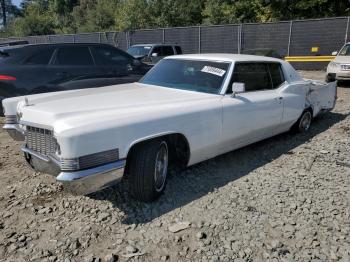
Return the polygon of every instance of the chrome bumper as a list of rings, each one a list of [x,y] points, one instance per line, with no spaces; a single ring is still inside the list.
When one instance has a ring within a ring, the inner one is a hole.
[[[59,167],[57,160],[51,157],[44,156],[25,147],[21,148],[29,165],[36,171],[50,174],[56,177],[57,181],[63,184],[64,190],[76,195],[84,195],[95,192],[115,184],[121,180],[123,176],[126,163],[125,159],[115,162],[83,170],[71,172],[62,172]]]

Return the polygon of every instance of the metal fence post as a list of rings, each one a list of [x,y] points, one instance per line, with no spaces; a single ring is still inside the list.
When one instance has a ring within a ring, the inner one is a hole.
[[[198,52],[200,55],[201,51],[201,26],[199,26],[198,29],[198,40],[199,38],[198,43]]]
[[[162,42],[164,45],[165,41],[165,30],[163,27],[162,32]]]
[[[242,46],[242,32],[243,24],[240,24],[238,30],[238,46],[237,44],[238,48],[238,54],[241,54]]]
[[[287,56],[290,56],[290,47],[291,41],[292,31],[293,25],[293,21],[290,21],[289,35],[288,42],[287,52]]]
[[[76,35],[77,34],[73,34],[73,43],[76,43],[76,37],[75,39]]]
[[[126,31],[126,36],[127,50],[129,48],[131,44],[130,35],[130,31]]]
[[[347,22],[346,30],[345,35],[345,43],[347,43],[348,37],[349,25],[350,21],[350,17],[348,17]]]

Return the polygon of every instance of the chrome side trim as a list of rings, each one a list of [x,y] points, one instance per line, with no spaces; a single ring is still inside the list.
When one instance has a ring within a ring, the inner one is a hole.
[[[24,141],[25,139],[25,131],[21,129],[19,125],[17,124],[5,124],[3,127],[3,128],[14,140],[19,141]]]

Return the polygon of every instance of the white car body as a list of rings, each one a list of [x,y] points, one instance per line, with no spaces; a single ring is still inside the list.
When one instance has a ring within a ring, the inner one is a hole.
[[[342,48],[339,53],[337,52],[333,52],[334,55],[336,55],[335,59],[330,62],[327,67],[327,79],[330,81],[340,80],[342,81],[346,80],[350,80],[350,52],[346,50],[349,49],[350,51],[350,43],[346,43]]]
[[[187,166],[203,161],[244,146],[289,130],[306,108],[312,109],[313,117],[324,111],[330,110],[335,106],[336,94],[336,83],[327,84],[320,82],[302,79],[289,63],[278,59],[245,55],[219,54],[170,56],[164,59],[180,59],[230,62],[229,69],[220,94],[212,94],[181,90],[136,83],[90,89],[68,91],[5,99],[3,105],[7,123],[4,128],[11,132],[21,132],[26,136],[26,127],[30,126],[52,131],[59,146],[59,159],[73,159],[115,149],[119,151],[119,168],[123,168],[129,152],[133,145],[153,138],[171,134],[180,134],[186,139],[190,152]],[[230,87],[230,80],[235,64],[240,61],[276,62],[281,64],[285,80],[281,86],[273,90],[241,93],[234,96],[225,94]],[[58,170],[57,179],[64,182],[77,180],[95,173],[93,169],[90,174],[75,172],[65,172]],[[23,151],[45,161],[53,161],[46,156],[42,156],[33,150],[28,151],[24,144]],[[107,185],[89,186],[84,183],[82,192],[94,191]]]

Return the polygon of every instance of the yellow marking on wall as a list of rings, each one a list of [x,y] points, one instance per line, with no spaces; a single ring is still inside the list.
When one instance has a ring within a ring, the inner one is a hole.
[[[319,47],[312,47],[311,50],[311,52],[318,52],[319,51]]]
[[[285,59],[285,61],[292,62],[328,62],[332,61],[335,57],[336,56],[286,56]]]

